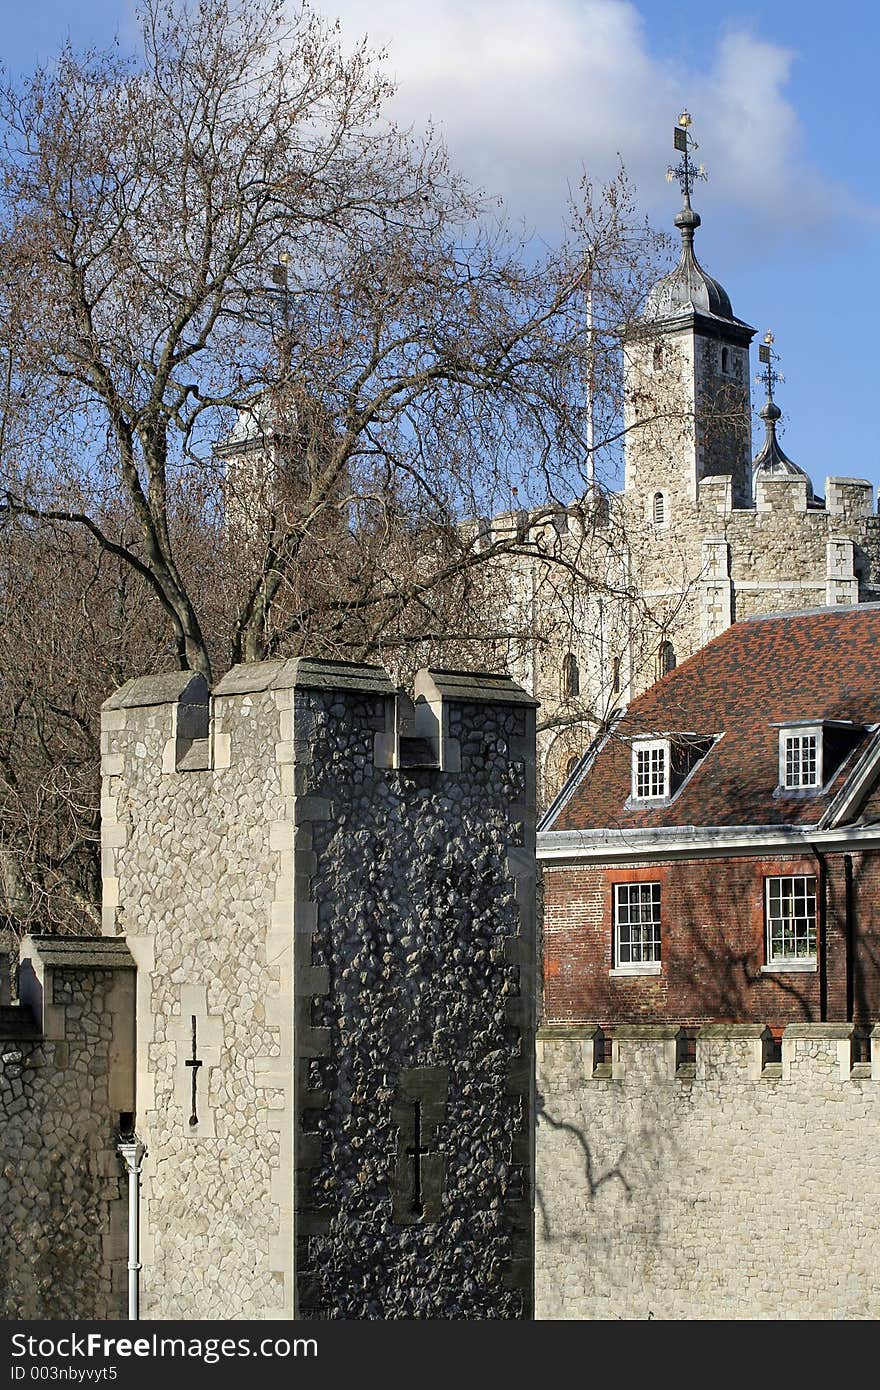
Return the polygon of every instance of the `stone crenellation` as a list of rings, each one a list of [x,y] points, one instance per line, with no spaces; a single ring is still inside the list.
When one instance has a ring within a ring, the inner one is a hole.
[[[543,1028],[537,1042],[538,1138],[536,1237],[536,1316],[550,1319],[707,1319],[876,1318],[880,1312],[880,1284],[876,1273],[880,1251],[874,1215],[880,1192],[873,1156],[880,1109],[880,1029],[875,1027],[871,1064],[853,1060],[851,1024],[790,1024],[782,1034],[781,1060],[775,1060],[764,1025],[711,1025],[698,1032],[694,1060],[684,1061],[678,1027],[634,1025],[614,1029],[611,1063],[605,1061],[593,1027]]]

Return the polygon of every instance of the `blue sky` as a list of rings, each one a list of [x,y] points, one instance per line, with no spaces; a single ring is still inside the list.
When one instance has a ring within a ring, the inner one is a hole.
[[[408,123],[436,119],[459,166],[489,191],[502,193],[511,212],[550,238],[558,227],[567,184],[576,184],[583,164],[595,178],[612,172],[619,155],[635,181],[641,205],[656,223],[669,229],[678,197],[665,180],[672,126],[680,106],[688,105],[710,178],[694,201],[704,220],[696,245],[703,265],[727,287],[736,313],[760,331],[773,328],[786,379],[778,394],[784,413],[784,448],[822,487],[826,475],[856,475],[880,484],[880,446],[876,421],[880,208],[876,149],[877,51],[880,44],[880,8],[853,0],[777,0],[772,5],[658,0],[435,0],[421,6],[403,0],[324,0],[317,7],[341,18],[345,34],[388,46],[388,65],[400,82],[395,112]],[[68,34],[78,46],[131,37],[130,0],[85,0],[75,12],[61,0],[21,8],[6,0],[0,52],[8,68],[18,72],[51,55]]]

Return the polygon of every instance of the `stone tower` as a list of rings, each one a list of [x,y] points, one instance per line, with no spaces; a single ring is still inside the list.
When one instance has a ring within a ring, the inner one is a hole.
[[[137,965],[137,1132],[149,1151],[143,1167],[142,1310],[146,1318],[521,1318],[531,1316],[533,1276],[534,798],[535,703],[507,677],[422,671],[412,698],[396,690],[382,668],[304,659],[237,666],[212,691],[192,673],[131,681],[105,704],[103,714],[104,932],[124,939]]]
[[[754,330],[734,314],[728,293],[699,263],[693,245],[701,220],[691,203],[693,185],[703,174],[691,159],[690,116],[684,111],[674,132],[681,163],[668,174],[681,182],[682,206],[674,221],[681,240],[679,263],[650,290],[641,319],[624,343],[625,470],[623,490],[607,496],[606,521],[595,532],[594,548],[606,557],[600,584],[560,581],[548,564],[535,563],[530,594],[532,629],[542,635],[531,656],[529,687],[542,703],[538,758],[542,802],[549,805],[595,737],[624,705],[732,623],[756,614],[880,600],[880,522],[872,483],[858,477],[828,476],[821,496],[803,467],[786,455],[779,440],[780,407],[771,394],[775,375],[765,375],[768,397],[760,412],[763,440],[752,459],[749,349]],[[773,374],[772,334],[760,345],[760,363]]]
[[[650,292],[638,330],[625,347],[627,445],[625,492],[638,492],[647,505],[646,522],[662,524],[681,501],[696,503],[701,480],[721,475],[731,476],[733,505],[746,507],[751,500],[751,409],[749,379],[749,346],[756,330],[734,315],[727,291],[701,267],[695,255],[694,238],[702,218],[691,206],[691,183],[701,172],[693,169],[688,146],[690,117],[684,112],[676,132],[682,134],[682,162],[674,172],[681,180],[683,205],[674,220],[682,241],[678,264]]]

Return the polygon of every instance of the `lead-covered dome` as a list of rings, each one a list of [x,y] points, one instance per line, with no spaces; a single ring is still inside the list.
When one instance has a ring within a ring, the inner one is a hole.
[[[765,441],[753,464],[753,484],[756,490],[759,478],[780,478],[805,479],[808,505],[822,505],[815,497],[812,483],[806,471],[789,458],[782,449],[776,436],[776,425],[782,414],[781,410],[772,399],[768,399],[759,413],[765,424]]]
[[[648,296],[643,318],[653,321],[672,318],[695,311],[730,320],[734,319],[730,298],[722,286],[701,267],[694,253],[694,232],[701,223],[701,217],[688,204],[676,215],[675,224],[680,230],[682,243],[680,258],[676,267],[653,287]]]

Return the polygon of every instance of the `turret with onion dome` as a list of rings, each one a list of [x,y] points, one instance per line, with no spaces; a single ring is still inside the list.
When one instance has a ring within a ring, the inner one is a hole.
[[[665,512],[672,516],[680,500],[692,505],[704,480],[728,478],[732,506],[748,506],[751,500],[751,417],[749,349],[755,329],[734,314],[729,296],[721,284],[704,270],[694,254],[694,237],[702,220],[691,204],[693,186],[707,177],[705,169],[692,158],[698,147],[691,133],[691,116],[685,109],[678,118],[672,138],[679,163],[667,170],[667,179],[679,182],[683,202],[674,220],[682,242],[676,267],[654,285],[627,344],[625,387],[630,405],[626,425],[636,427],[645,415],[653,422],[668,411],[669,428],[632,429],[627,437],[625,490],[642,492],[647,513],[661,493]]]
[[[706,272],[697,260],[694,250],[695,231],[701,224],[701,216],[691,207],[691,193],[694,182],[708,178],[703,165],[694,166],[690,152],[699,148],[689,133],[692,119],[687,109],[680,115],[675,131],[675,148],[683,155],[679,165],[666,171],[668,181],[679,180],[684,204],[673,221],[681,236],[681,249],[678,265],[655,285],[648,295],[643,316],[649,323],[671,319],[694,312],[749,328],[733,314],[730,298],[721,284]]]
[[[753,463],[753,486],[756,492],[760,478],[779,479],[804,479],[806,483],[807,507],[820,507],[824,505],[823,499],[815,497],[813,487],[808,474],[785,454],[778,440],[776,430],[782,413],[774,398],[774,388],[778,382],[784,381],[784,376],[775,369],[774,362],[780,360],[773,349],[774,335],[768,331],[759,347],[759,359],[763,366],[763,371],[755,377],[756,383],[763,383],[767,394],[765,403],[759,413],[765,425],[765,440]]]

